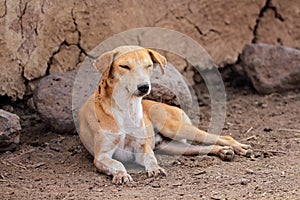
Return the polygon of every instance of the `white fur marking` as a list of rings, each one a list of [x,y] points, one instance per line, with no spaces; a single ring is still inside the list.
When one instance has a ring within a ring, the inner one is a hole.
[[[138,65],[142,64],[141,63],[141,61],[139,57],[137,52],[135,52],[136,58]]]
[[[127,60],[130,65],[134,64],[133,63],[133,60],[131,58],[127,58],[129,59]]]

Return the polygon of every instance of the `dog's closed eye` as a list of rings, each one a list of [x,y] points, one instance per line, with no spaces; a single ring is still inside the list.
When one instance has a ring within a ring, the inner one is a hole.
[[[130,70],[130,67],[126,65],[119,65],[119,67],[127,70]]]

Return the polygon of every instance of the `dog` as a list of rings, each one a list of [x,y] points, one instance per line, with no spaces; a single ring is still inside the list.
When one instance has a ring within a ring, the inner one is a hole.
[[[145,167],[148,177],[163,175],[167,175],[166,171],[158,165],[154,150],[158,150],[169,154],[190,155],[209,154],[218,156],[223,160],[231,161],[236,153],[240,155],[248,156],[252,153],[251,146],[240,143],[229,136],[219,136],[205,132],[192,125],[191,121],[185,112],[179,108],[162,103],[148,100],[143,100],[143,97],[149,94],[151,89],[150,78],[155,68],[159,67],[163,75],[167,63],[166,58],[157,52],[153,50],[137,46],[121,46],[113,50],[102,54],[93,64],[96,69],[100,72],[105,68],[98,86],[95,91],[87,100],[79,110],[79,120],[80,138],[85,147],[94,157],[94,164],[98,171],[113,176],[112,182],[116,184],[123,184],[132,181],[132,177],[128,174],[122,162],[130,161],[134,161]],[[190,141],[205,144],[206,146],[195,145],[189,144]]]

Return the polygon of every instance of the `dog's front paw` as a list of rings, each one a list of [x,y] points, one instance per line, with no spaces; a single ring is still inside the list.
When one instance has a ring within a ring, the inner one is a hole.
[[[158,177],[156,176],[161,175],[166,176],[167,174],[165,170],[157,165],[152,167],[151,167],[146,170],[147,172],[148,177]]]
[[[114,175],[112,181],[115,184],[125,184],[134,180],[132,178],[127,172],[123,171],[117,171]]]

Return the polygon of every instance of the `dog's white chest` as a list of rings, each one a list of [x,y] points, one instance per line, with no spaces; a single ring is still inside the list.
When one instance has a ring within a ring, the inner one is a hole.
[[[119,127],[125,131],[127,132],[131,132],[132,130],[130,129],[135,129],[142,124],[141,123],[143,117],[143,113],[141,105],[135,107],[135,109],[133,108],[130,109],[126,107],[127,108],[123,108],[113,109],[114,116]]]

